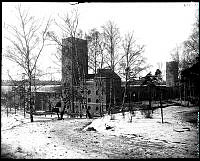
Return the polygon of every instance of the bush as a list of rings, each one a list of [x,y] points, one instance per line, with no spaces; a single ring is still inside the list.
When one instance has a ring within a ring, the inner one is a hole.
[[[144,115],[145,118],[152,118],[152,115],[151,110],[141,110],[141,114]]]

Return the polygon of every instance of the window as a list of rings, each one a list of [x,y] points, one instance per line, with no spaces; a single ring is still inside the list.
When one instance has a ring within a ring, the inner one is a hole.
[[[98,89],[96,92],[96,95],[98,95]]]
[[[96,107],[96,111],[100,110],[99,109],[97,105]]]
[[[96,99],[96,103],[99,103],[99,99]]]
[[[92,107],[88,106],[88,110],[92,109],[90,108]]]
[[[88,98],[88,102],[91,102],[91,98]]]

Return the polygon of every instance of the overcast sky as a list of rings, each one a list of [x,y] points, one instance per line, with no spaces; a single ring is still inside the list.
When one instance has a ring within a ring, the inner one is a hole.
[[[165,70],[165,66],[166,61],[170,61],[170,51],[178,44],[186,40],[192,31],[193,25],[195,18],[195,13],[198,7],[198,3],[160,3],[83,3],[76,5],[70,5],[69,3],[53,2],[49,3],[45,2],[23,2],[21,7],[29,8],[31,14],[39,18],[48,17],[55,17],[59,14],[62,14],[67,12],[74,8],[78,8],[80,16],[79,19],[79,28],[87,33],[90,29],[95,28],[99,29],[106,21],[111,20],[115,22],[119,28],[122,37],[126,32],[134,30],[135,37],[138,43],[146,45],[144,55],[147,59],[147,63],[153,66],[150,70],[153,74],[158,67],[157,62],[163,62],[163,70]],[[2,24],[16,24],[15,12],[15,7],[18,3],[10,2],[2,2]],[[8,79],[7,74],[8,69],[15,79],[20,72],[17,69],[16,65],[8,61],[3,58],[3,62],[2,79]],[[55,48],[51,47],[45,49],[40,60],[40,66],[45,69],[51,66],[53,69],[53,65],[51,59],[51,54]],[[3,41],[2,46],[4,50],[6,43],[4,37],[2,37]],[[56,80],[61,78],[58,74],[53,76]],[[2,27],[3,32],[2,36],[4,36],[4,28]]]

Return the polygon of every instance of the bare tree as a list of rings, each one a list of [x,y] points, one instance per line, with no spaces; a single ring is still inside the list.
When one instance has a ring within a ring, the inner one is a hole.
[[[154,76],[155,78],[155,82],[158,88],[159,88],[160,98],[159,96],[160,101],[161,115],[162,123],[164,123],[163,118],[163,114],[162,99],[162,91],[161,84],[163,80],[162,79],[162,73],[160,69],[157,69]]]
[[[30,117],[32,123],[33,121],[33,115],[32,96],[32,92],[31,88],[32,84],[32,80],[34,75],[34,71],[36,68],[37,63],[40,56],[45,45],[46,39],[47,41],[47,35],[49,27],[50,27],[51,19],[48,19],[48,20],[44,26],[43,27],[43,23],[39,22],[39,20],[32,16],[30,16],[28,11],[22,9],[21,5],[20,4],[17,8],[16,6],[17,12],[17,20],[18,18],[19,25],[8,25],[8,29],[10,36],[6,38],[9,40],[10,44],[11,45],[7,46],[6,52],[5,56],[10,60],[16,63],[22,68],[24,73],[27,75],[29,83],[28,92],[29,97],[28,98],[28,104],[30,111]]]
[[[186,69],[189,68],[197,62],[197,59],[196,59],[199,55],[199,13],[197,10],[196,14],[195,18],[196,18],[194,25],[192,34],[188,37],[189,38],[182,43],[183,44],[178,45],[172,50],[171,55],[172,60],[178,63],[178,71],[179,85],[180,101],[181,99],[181,85],[182,87],[181,78],[181,72]],[[186,99],[186,90],[185,83],[183,83],[184,87],[183,86],[184,95],[184,99]],[[190,86],[189,89],[189,93],[191,93],[190,90]]]
[[[91,29],[89,33],[86,37],[88,42],[88,54],[89,58],[88,60],[89,68],[92,69],[93,73],[96,74],[97,72],[97,68],[102,69],[104,64],[104,54],[105,44],[103,40],[103,34],[98,31],[98,30],[94,28],[95,29]]]
[[[115,67],[117,62],[116,62],[118,58],[117,51],[119,47],[119,43],[121,39],[120,36],[119,28],[117,26],[114,22],[109,20],[106,24],[102,26],[104,39],[105,44],[105,48],[107,51],[107,55],[105,61],[110,69],[114,71],[115,71]]]
[[[192,34],[188,37],[189,38],[182,43],[183,44],[178,45],[172,50],[171,55],[172,60],[177,62],[178,64],[178,69],[179,83],[180,97],[180,101],[181,99],[181,81],[180,83],[181,76],[181,72],[185,69],[189,68],[190,67],[194,64],[195,64],[197,60],[196,58],[198,57],[199,53],[199,18],[198,13],[197,11],[196,19],[194,25]],[[185,83],[184,86],[184,98],[186,98],[186,92]]]
[[[121,39],[120,36],[119,28],[117,26],[114,22],[109,20],[110,21],[107,21],[105,25],[102,26],[103,32],[104,41],[105,45],[105,50],[107,51],[105,56],[104,61],[106,63],[107,67],[111,69],[114,73],[115,71],[115,66],[119,63],[117,62],[118,58],[118,54],[117,54],[119,47],[119,43]],[[113,106],[112,100],[114,100],[116,99],[112,97],[115,96],[111,93],[114,93],[113,88],[113,79],[111,76],[110,83],[110,99],[108,113],[109,115],[111,112],[112,104]]]
[[[15,100],[17,92],[17,89],[19,85],[18,82],[15,81],[12,77],[9,72],[9,70],[7,71],[8,73],[8,75],[12,85],[12,90],[10,93],[9,91],[8,100],[10,108],[10,112],[11,111],[11,107],[15,109],[15,115],[16,113],[16,101]],[[8,106],[7,108],[7,117],[8,115]]]
[[[179,98],[181,102],[182,100],[181,85],[181,72],[185,66],[184,63],[185,65],[185,59],[184,61],[182,47],[181,45],[176,45],[176,46],[171,52],[171,56],[172,60],[178,63],[178,77],[179,93]]]
[[[199,13],[197,10],[195,17],[196,19],[194,25],[192,34],[189,36],[187,40],[183,42],[183,55],[182,64],[182,68],[185,69],[190,67],[197,62],[197,61],[196,57],[197,58],[199,54]]]
[[[64,35],[60,38],[56,33],[57,32],[52,31],[48,32],[49,40],[55,43],[51,44],[51,45],[55,45],[56,47],[56,52],[52,53],[52,57],[50,58],[55,65],[56,65],[55,69],[57,69],[57,72],[61,73],[62,63],[61,65],[62,59],[62,47],[64,47],[62,43],[62,38],[64,38],[70,36],[70,34],[65,33],[66,31],[61,29],[60,27],[59,27],[62,32],[63,32],[62,35]],[[78,38],[82,39],[84,37],[83,35],[83,31],[80,29],[79,28],[76,34],[76,38]],[[59,22],[54,21],[57,27],[61,23],[65,23],[63,19],[60,18],[60,15],[59,18],[63,21]],[[74,12],[71,13],[74,14],[75,10]],[[75,14],[75,16],[79,16],[77,15]],[[73,18],[72,16],[71,18]],[[67,35],[69,36],[66,36]]]
[[[121,75],[124,76],[125,76],[125,87],[123,99],[122,106],[122,113],[124,114],[123,108],[124,109],[125,98],[128,94],[127,90],[128,82],[130,82],[130,80],[135,78],[140,72],[146,69],[147,69],[148,66],[143,66],[145,62],[145,60],[143,56],[142,55],[144,51],[144,45],[139,45],[137,44],[135,38],[134,40],[133,32],[126,34],[122,44],[124,53],[120,60],[120,67]]]
[[[95,27],[93,30],[92,28],[87,36],[86,34],[86,38],[88,42],[88,67],[92,70],[95,75],[95,79],[94,79],[96,86],[97,84],[97,89],[99,97],[99,104],[100,110],[99,108],[100,114],[101,117],[102,115],[102,110],[103,104],[102,106],[103,98],[104,88],[103,81],[101,75],[101,73],[100,72],[97,78],[97,69],[103,69],[104,65],[104,56],[105,44],[103,40],[103,34],[99,32]]]
[[[196,18],[196,22],[195,20],[193,31],[192,33],[187,40],[183,42],[183,64],[183,69],[186,69],[191,67],[195,64],[197,63],[198,59],[197,59],[199,55],[199,13],[197,10]],[[188,88],[189,88],[187,93],[186,90],[186,83],[182,83],[184,84],[184,96],[185,100],[188,99],[188,105],[189,107],[189,102],[191,98],[191,91],[192,93],[191,85],[191,81],[189,80],[188,84],[189,84]],[[188,97],[189,95],[189,99]]]
[[[148,89],[149,101],[149,106],[147,107],[148,111],[148,113],[147,117],[151,117],[150,115],[150,111],[151,109],[153,113],[152,104],[151,106],[152,102],[152,89],[156,87],[157,83],[158,80],[156,75],[152,75],[150,71],[144,78],[143,76],[143,80],[142,85],[147,85]],[[161,73],[158,72],[157,70],[156,73],[157,75]]]
[[[67,13],[63,16],[58,15],[59,19],[55,22],[56,26],[61,30],[62,34],[61,38],[54,32],[53,31],[48,33],[49,36],[52,41],[55,42],[58,47],[58,52],[59,50],[57,57],[59,61],[57,62],[62,61],[63,66],[62,67],[62,72],[67,70],[68,72],[72,77],[71,79],[66,82],[63,79],[63,93],[62,98],[63,96],[64,107],[62,108],[61,115],[61,120],[64,113],[67,103],[71,102],[71,112],[74,113],[74,106],[75,92],[78,100],[79,98],[80,100],[80,93],[77,92],[83,88],[81,85],[85,84],[80,82],[83,81],[83,80],[85,76],[81,75],[80,66],[78,59],[78,50],[77,46],[78,40],[77,38],[82,38],[83,36],[83,32],[82,30],[78,30],[79,16],[78,10],[74,9],[76,10],[72,10],[70,14],[68,13]],[[70,50],[70,53],[74,53],[66,60],[63,56],[62,51],[66,49],[66,48]],[[71,38],[67,39],[68,47],[64,42],[66,37],[70,37]],[[73,71],[77,70],[77,72]],[[67,86],[67,82],[69,83]]]

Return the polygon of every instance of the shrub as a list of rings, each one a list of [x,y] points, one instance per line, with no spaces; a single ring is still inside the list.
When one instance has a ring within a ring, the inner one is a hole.
[[[152,118],[152,115],[151,110],[141,110],[141,114],[144,115],[145,118]]]

